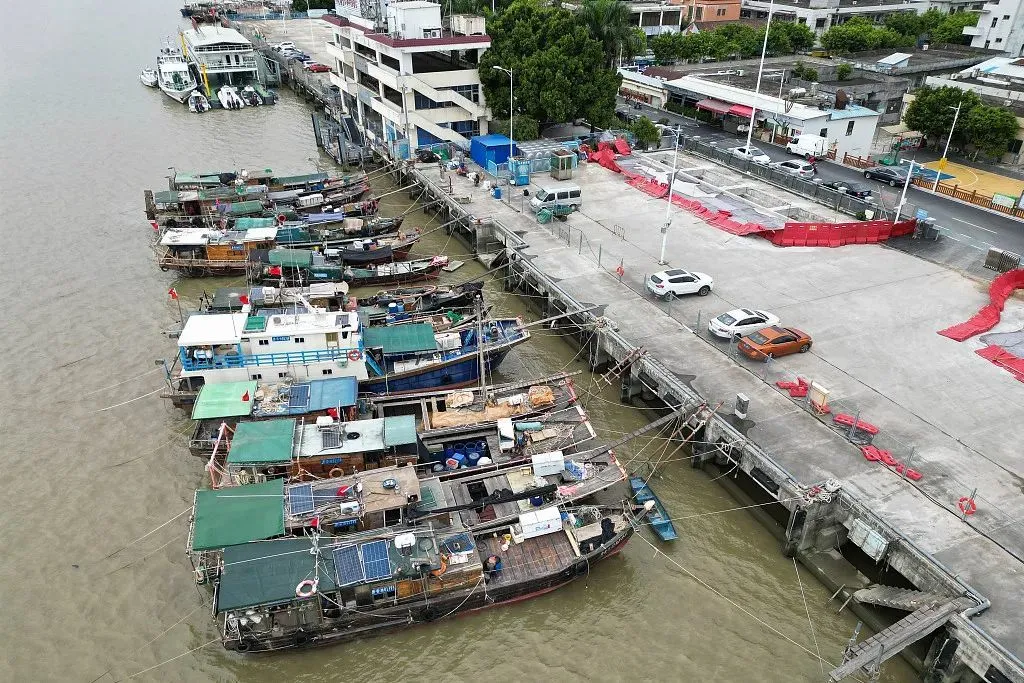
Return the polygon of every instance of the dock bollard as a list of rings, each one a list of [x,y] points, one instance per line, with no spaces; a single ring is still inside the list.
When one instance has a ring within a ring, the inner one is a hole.
[[[695,330],[696,334],[700,335],[701,327],[702,314],[702,310],[699,309],[698,312],[696,325]]]

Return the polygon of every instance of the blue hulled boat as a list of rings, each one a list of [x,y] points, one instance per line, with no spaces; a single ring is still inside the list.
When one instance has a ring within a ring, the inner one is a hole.
[[[660,539],[664,541],[674,540],[678,538],[677,534],[671,519],[660,500],[646,482],[642,478],[634,476],[630,478],[630,485],[634,493],[635,500],[638,505],[650,501],[654,502],[654,508],[648,516],[648,522]]]
[[[368,379],[359,382],[361,391],[366,392],[395,394],[472,385],[480,381],[480,352],[482,347],[486,372],[491,373],[498,367],[513,347],[528,340],[530,335],[520,318],[487,320],[482,326],[482,346],[475,325],[436,333],[431,323],[415,323],[383,327],[369,327],[363,329]]]

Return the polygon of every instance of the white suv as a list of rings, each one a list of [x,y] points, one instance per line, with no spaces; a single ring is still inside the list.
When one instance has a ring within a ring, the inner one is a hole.
[[[685,294],[696,294],[700,296],[706,296],[713,288],[713,279],[707,274],[696,272],[691,272],[679,269],[674,269],[657,273],[650,276],[646,283],[646,288],[657,297],[669,300],[677,296]]]

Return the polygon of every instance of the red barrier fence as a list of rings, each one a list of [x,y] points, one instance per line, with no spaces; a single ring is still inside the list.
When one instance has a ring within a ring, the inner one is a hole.
[[[998,275],[992,282],[989,289],[990,304],[983,307],[969,321],[944,329],[937,333],[958,341],[962,341],[991,329],[999,322],[1005,302],[1016,289],[1024,288],[1024,269],[1018,269]]]

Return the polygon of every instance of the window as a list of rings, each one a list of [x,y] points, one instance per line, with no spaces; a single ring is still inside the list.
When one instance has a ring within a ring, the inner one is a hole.
[[[819,137],[827,138],[828,134],[827,128],[822,128],[819,132]]]
[[[480,134],[479,123],[475,120],[467,120],[463,121],[455,121],[450,123],[450,128],[456,132],[466,137],[472,137]]]
[[[322,375],[332,375],[333,373],[333,369],[326,369],[322,370]]]
[[[1002,38],[997,38],[996,40],[995,38],[995,43],[1000,43],[1002,42]]]
[[[262,374],[252,374],[251,377],[252,380],[262,380]]]
[[[394,70],[399,71],[400,69],[400,61],[390,56],[380,52],[379,58],[381,64]]]
[[[824,18],[817,18],[815,24],[815,28],[818,29],[822,29],[825,27],[826,19]]]
[[[716,16],[725,16],[726,14],[726,9],[722,8],[718,8],[716,11]]]
[[[703,6],[699,6],[696,9],[695,21],[701,21],[703,18]]]
[[[414,91],[414,105],[415,109],[434,109],[449,106],[447,103],[442,103],[436,102],[417,91]]]
[[[265,346],[269,345],[270,341],[271,340],[265,339],[259,339],[258,341],[258,345],[261,346]]]
[[[296,343],[304,343],[305,341],[304,337],[294,337],[293,340]]]
[[[448,89],[476,103],[479,103],[480,93],[480,85],[460,85],[458,86],[453,86],[449,88],[439,89],[441,90]]]
[[[287,372],[279,372],[278,375],[278,377],[282,379],[286,377],[287,377]]]
[[[991,26],[992,28],[996,27],[998,22],[998,18],[993,18],[992,21]]]
[[[1002,19],[1004,20],[1008,20],[1010,19],[1010,15],[1003,15]]]
[[[569,190],[569,197],[572,198],[579,198],[581,195],[581,190],[577,189],[573,190]]]
[[[798,24],[806,24],[806,17],[799,17],[798,20]]]
[[[853,121],[849,121],[847,127],[846,132],[846,136],[851,136],[853,132],[855,122]]]
[[[1020,152],[1022,148],[1022,140],[1016,139],[1009,143],[1008,148],[1008,152],[1016,154]]]

